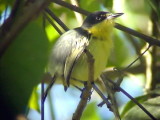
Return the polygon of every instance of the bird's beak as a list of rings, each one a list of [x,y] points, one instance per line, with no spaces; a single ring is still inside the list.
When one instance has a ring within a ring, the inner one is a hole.
[[[112,13],[114,14],[110,14],[107,18],[108,19],[114,19],[124,14],[125,13]]]

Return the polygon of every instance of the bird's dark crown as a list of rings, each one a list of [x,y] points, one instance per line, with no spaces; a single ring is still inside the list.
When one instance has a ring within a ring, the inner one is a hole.
[[[82,25],[83,27],[87,27],[87,28],[91,27],[96,24],[101,22],[107,18],[107,15],[106,14],[110,12],[99,11],[97,12],[95,12],[88,15],[84,21]]]

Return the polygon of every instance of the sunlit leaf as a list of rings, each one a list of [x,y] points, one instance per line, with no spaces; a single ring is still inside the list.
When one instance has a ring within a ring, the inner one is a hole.
[[[29,102],[28,107],[31,109],[33,109],[37,111],[40,111],[39,105],[38,100],[39,102],[39,97],[40,97],[38,92],[37,91],[38,87],[35,87],[32,92]]]

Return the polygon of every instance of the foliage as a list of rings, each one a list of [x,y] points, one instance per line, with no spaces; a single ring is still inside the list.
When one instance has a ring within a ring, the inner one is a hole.
[[[136,120],[134,119],[139,120],[150,120],[150,118],[137,106],[135,106],[131,108],[127,111],[126,112],[123,118],[123,120],[129,120],[127,119],[132,120]],[[157,98],[148,99],[145,101],[140,103],[148,110],[148,111],[152,113],[152,115],[153,115],[158,119],[160,119],[160,113],[159,115],[160,111],[159,107],[160,105],[160,100],[159,102],[160,97],[155,97]],[[141,101],[142,101],[146,98],[143,97],[145,96],[141,97]],[[130,104],[127,105],[129,106],[132,104],[128,105]]]
[[[15,115],[19,114],[24,113],[25,110],[32,92],[34,90],[33,94],[37,97],[31,97],[36,99],[31,99],[30,103],[34,103],[34,102],[40,95],[34,88],[40,83],[44,75],[51,46],[53,45],[59,35],[56,31],[46,19],[45,21],[41,10],[40,13],[34,16],[32,16],[32,20],[22,29],[18,33],[13,42],[9,45],[5,52],[0,59],[0,94],[1,98],[0,101],[2,105],[3,110],[0,110],[0,115],[4,115],[0,118],[4,118],[12,119]],[[157,0],[148,0],[147,2],[144,0],[129,0],[131,1],[124,0],[120,1],[116,0],[77,0],[80,7],[91,12],[99,10],[104,10],[118,12],[124,12],[125,14],[120,18],[116,22],[136,30],[141,33],[160,39],[160,7],[159,9],[160,2]],[[138,79],[140,82],[145,81],[141,87],[141,89],[146,89],[146,95],[139,96],[135,99],[138,101],[148,109],[152,113],[157,117],[159,117],[158,113],[160,113],[159,108],[159,97],[148,99],[151,97],[148,91],[151,91],[156,89],[159,82],[159,64],[160,58],[159,49],[157,46],[153,46],[148,53],[131,67],[125,74],[130,77],[130,76],[134,76],[134,78],[138,78],[137,75],[142,73],[145,77],[145,79]],[[136,58],[145,47],[147,43],[140,39],[129,35],[116,29],[115,28],[113,37],[114,43],[114,48],[112,52],[107,66],[111,67],[124,68]],[[49,8],[70,28],[78,27],[77,24],[79,24],[74,12],[62,6],[58,5],[54,3],[50,3]],[[120,116],[124,119],[147,119],[147,117],[131,100],[125,107]],[[82,119],[85,120],[92,117],[95,118],[100,119],[101,115],[95,107],[95,103],[91,103],[84,113]],[[1,15],[5,12],[6,8],[13,8],[15,1],[5,0],[0,1],[0,23],[4,22],[4,17],[6,17]],[[39,110],[40,106],[35,102],[33,109]],[[27,0],[29,4],[25,3],[26,10],[29,5],[31,0]],[[3,40],[4,39],[0,38],[0,45]],[[20,12],[24,7],[19,7]],[[14,20],[18,19],[16,15]],[[134,87],[137,88],[139,82],[137,82],[137,86]],[[118,103],[121,104],[118,100],[120,98],[117,98]],[[0,32],[3,25],[1,24]],[[69,0],[66,2],[71,3]],[[83,18],[85,16],[80,16]],[[57,25],[55,21],[53,22]],[[58,27],[62,30],[62,28]],[[128,79],[131,81],[132,79]]]
[[[36,21],[34,21],[27,25],[25,29],[21,31],[17,37],[7,50],[3,56],[0,61],[0,79],[1,103],[5,106],[3,107],[7,109],[3,111],[4,116],[10,114],[10,112],[5,113],[7,112],[5,111],[11,111],[15,114],[20,113],[26,109],[26,105],[28,104],[28,101],[34,87],[40,83],[43,76],[44,70],[45,67],[48,59],[48,49],[49,43],[45,33],[40,22],[38,22],[38,18]]]

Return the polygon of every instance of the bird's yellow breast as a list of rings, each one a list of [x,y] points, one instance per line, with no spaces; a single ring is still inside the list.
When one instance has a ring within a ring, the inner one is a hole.
[[[91,37],[89,41],[89,46],[87,48],[93,56],[95,60],[94,67],[94,79],[96,80],[104,69],[105,69],[107,62],[109,56],[113,45],[111,38],[113,26],[113,23],[103,23],[103,22],[99,24],[88,30],[91,34]],[[85,53],[83,53],[77,62],[77,63],[74,67],[72,75],[72,77],[80,80],[87,81],[88,79],[88,66]]]

